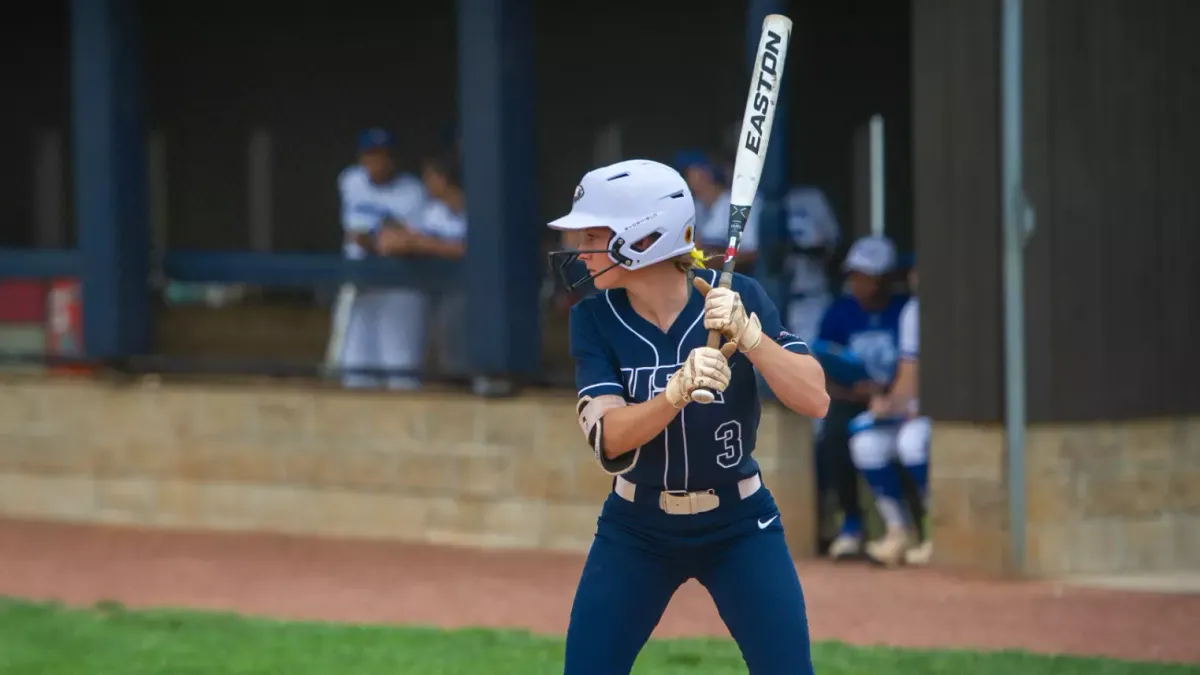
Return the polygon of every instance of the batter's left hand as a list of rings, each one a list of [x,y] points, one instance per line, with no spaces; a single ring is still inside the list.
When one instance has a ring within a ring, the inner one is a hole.
[[[737,343],[739,350],[744,353],[751,352],[759,346],[762,336],[761,324],[756,314],[747,314],[739,294],[729,289],[720,287],[714,288],[705,280],[697,276],[693,280],[694,287],[705,297],[704,314],[704,326],[707,330],[720,332],[729,340]]]

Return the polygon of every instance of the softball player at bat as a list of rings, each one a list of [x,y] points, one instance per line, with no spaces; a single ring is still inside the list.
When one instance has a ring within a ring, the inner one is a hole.
[[[784,330],[777,310],[756,280],[735,273],[730,290],[717,287],[718,271],[703,269],[703,256],[694,247],[695,202],[682,176],[669,166],[648,160],[630,160],[593,170],[581,178],[570,213],[548,224],[562,233],[569,250],[551,253],[552,262],[561,255],[560,272],[576,259],[582,261],[598,293],[577,303],[570,312],[570,351],[575,364],[580,429],[602,470],[613,476],[613,488],[604,503],[574,599],[566,640],[565,675],[628,674],[675,592],[685,582],[694,578],[708,590],[753,675],[812,673],[805,603],[774,500],[753,457],[761,408],[755,370],[759,371],[783,404],[799,414],[821,417],[828,404],[823,371],[804,343]],[[691,402],[696,388],[710,388],[717,396],[707,405]],[[706,346],[708,330],[720,331],[728,341],[718,350]]]

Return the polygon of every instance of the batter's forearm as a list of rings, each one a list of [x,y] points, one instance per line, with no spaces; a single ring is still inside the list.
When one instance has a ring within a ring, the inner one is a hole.
[[[679,412],[667,400],[666,395],[661,393],[647,401],[629,406],[608,411],[603,420],[603,451],[605,456],[612,459],[643,446],[661,433]]]
[[[765,335],[758,348],[750,352],[747,356],[762,375],[777,398],[788,408],[799,414],[815,418],[824,418],[828,409],[830,398],[826,390],[824,371],[817,360],[810,355],[791,353]]]

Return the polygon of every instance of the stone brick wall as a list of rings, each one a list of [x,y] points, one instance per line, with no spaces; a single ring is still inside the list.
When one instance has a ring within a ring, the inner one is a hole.
[[[583,444],[570,395],[532,395],[509,400],[487,400],[449,393],[373,394],[291,385],[119,385],[87,380],[0,376],[0,516],[153,526],[268,531],[479,546],[586,550],[610,483]],[[809,422],[770,404],[765,409],[756,455],[780,505],[794,555],[811,554],[815,536]]]
[[[1033,426],[1027,433],[1026,463],[1027,515],[1026,547],[1028,572],[1037,576],[1200,570],[1200,417],[1116,423]],[[1008,570],[1008,496],[1002,427],[938,423],[934,432],[931,463],[932,523],[935,541],[935,558],[938,564],[997,572]]]
[[[586,550],[609,482],[581,442],[570,395],[531,395],[509,400],[486,400],[449,393],[371,394],[297,385],[115,384],[86,380],[0,375],[0,516],[149,526],[268,531],[479,546]],[[1040,576],[1200,569],[1200,418],[1110,424],[1042,426],[1029,429],[1027,455],[1028,569]],[[937,565],[1000,573],[1007,572],[1008,501],[1002,427],[936,423],[933,440],[931,519]],[[812,555],[816,529],[809,423],[771,404],[766,406],[756,456],[780,505],[794,555]]]

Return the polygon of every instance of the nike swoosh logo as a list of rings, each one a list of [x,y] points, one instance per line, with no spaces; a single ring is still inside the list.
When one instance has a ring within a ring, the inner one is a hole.
[[[768,527],[772,522],[778,518],[778,515],[775,515],[765,521],[758,520],[758,526],[760,530]]]

